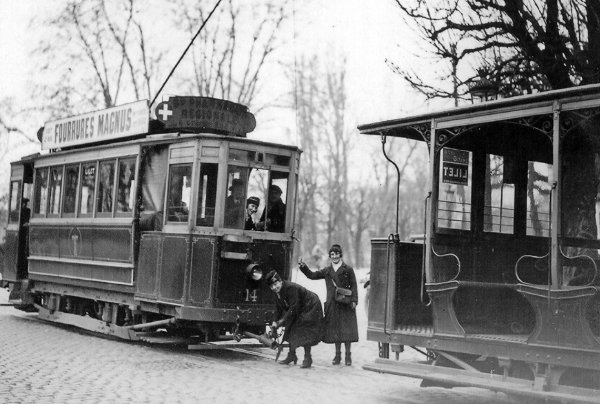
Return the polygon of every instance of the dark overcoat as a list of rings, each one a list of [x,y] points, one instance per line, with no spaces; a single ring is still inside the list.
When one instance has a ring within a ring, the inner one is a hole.
[[[310,279],[325,279],[327,294],[325,305],[325,315],[323,326],[322,341],[326,343],[347,342],[358,342],[358,330],[356,312],[349,304],[340,303],[335,300],[335,289],[333,281],[340,287],[352,290],[351,301],[357,303],[358,301],[358,295],[356,279],[353,268],[344,263],[341,266],[336,272],[331,265],[320,270],[312,272],[305,264],[300,266],[301,271]]]
[[[285,327],[285,332],[283,338],[284,341],[288,341],[290,345],[290,349],[295,349],[300,346],[314,346],[320,342],[323,314],[321,302],[317,295],[300,285],[290,282],[284,280],[280,292],[277,296],[276,307],[276,316],[279,326]]]

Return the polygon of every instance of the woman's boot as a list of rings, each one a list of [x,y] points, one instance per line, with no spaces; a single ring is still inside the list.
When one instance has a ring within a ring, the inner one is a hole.
[[[336,351],[335,356],[332,361],[332,365],[339,365],[341,362],[341,353],[340,351]]]
[[[352,365],[351,352],[346,352],[345,355],[345,364],[346,366],[350,366]]]
[[[310,354],[305,354],[304,359],[302,363],[301,368],[310,368],[312,364],[312,358]]]
[[[298,359],[297,358],[295,351],[289,351],[287,357],[283,360],[279,362],[279,363],[283,365],[287,365],[291,363],[292,361],[295,365],[296,364]]]

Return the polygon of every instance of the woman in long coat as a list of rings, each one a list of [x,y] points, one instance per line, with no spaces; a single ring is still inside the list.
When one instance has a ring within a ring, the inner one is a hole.
[[[316,294],[297,284],[283,280],[277,272],[271,270],[266,277],[266,281],[273,292],[277,294],[276,309],[276,321],[272,322],[272,327],[286,327],[282,340],[290,342],[288,356],[279,363],[287,365],[292,362],[297,363],[296,349],[301,346],[304,348],[304,359],[301,368],[310,368],[312,363],[311,347],[320,343],[323,313],[322,306],[319,298]]]
[[[342,250],[339,244],[333,244],[329,251],[329,256],[331,260],[331,264],[324,268],[314,272],[309,269],[307,265],[300,260],[299,265],[300,270],[311,280],[325,279],[327,292],[322,342],[335,344],[335,356],[331,364],[338,365],[341,361],[341,343],[345,343],[345,364],[349,366],[352,364],[351,355],[351,342],[358,342],[358,330],[356,312],[356,307],[358,300],[358,294],[355,274],[353,269],[342,261]],[[342,303],[335,300],[336,286],[351,290],[350,303]]]

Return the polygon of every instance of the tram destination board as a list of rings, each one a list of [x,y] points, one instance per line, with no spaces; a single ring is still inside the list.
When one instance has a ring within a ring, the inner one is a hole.
[[[184,96],[175,96],[158,104],[155,110],[157,119],[163,123],[167,129],[202,130],[215,131],[242,137],[254,130],[256,123],[254,115],[248,111],[246,106],[229,101],[206,97]]]

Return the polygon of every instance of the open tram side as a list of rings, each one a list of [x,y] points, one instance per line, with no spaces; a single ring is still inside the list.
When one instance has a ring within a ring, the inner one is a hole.
[[[423,385],[474,386],[537,398],[596,403],[600,392],[600,277],[598,273],[600,242],[600,86],[592,85],[477,104],[429,114],[359,126],[360,133],[386,138],[397,137],[424,141],[430,154],[430,195],[424,196],[426,233],[424,243],[403,242],[394,234],[372,241],[371,296],[368,318],[368,339],[380,343],[380,359],[364,369],[422,378]],[[390,350],[400,352],[403,346],[413,346],[428,355],[427,364],[388,360]]]
[[[10,288],[10,302],[24,310],[38,310],[41,318],[129,339],[137,339],[136,331],[160,327],[179,335],[201,335],[203,342],[243,336],[245,331],[261,335],[274,316],[274,298],[262,278],[269,270],[277,270],[287,280],[292,256],[294,209],[300,152],[296,147],[250,140],[245,135],[255,127],[254,119],[242,105],[203,97],[174,97],[157,108],[159,119],[150,121],[148,108],[138,108],[138,128],[110,137],[109,127],[99,131],[98,124],[102,117],[117,116],[124,107],[46,123],[41,146],[49,152],[25,157],[11,164],[10,198],[2,282]],[[258,225],[248,228],[246,221],[246,200],[252,196],[259,202],[252,219]],[[59,132],[70,122],[83,123],[63,135]],[[272,205],[276,202],[279,208],[276,219]],[[28,199],[30,211],[22,205]]]

